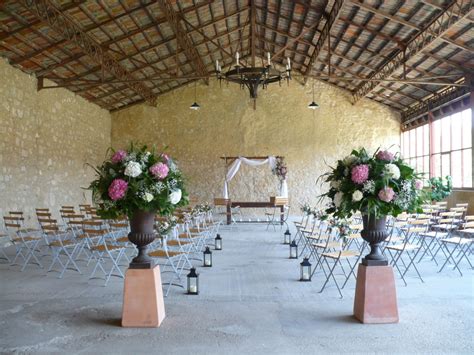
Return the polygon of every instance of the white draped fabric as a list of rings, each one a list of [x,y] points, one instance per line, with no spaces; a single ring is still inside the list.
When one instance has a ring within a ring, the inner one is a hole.
[[[240,157],[235,160],[230,167],[227,172],[224,184],[224,198],[229,199],[228,188],[228,182],[230,182],[236,174],[240,168],[242,163],[251,166],[258,166],[262,165],[267,164],[269,165],[270,169],[274,169],[276,165],[276,158],[273,156],[269,156],[267,159],[261,160],[262,159],[254,160],[243,157]],[[285,179],[281,185],[280,196],[288,197],[288,189],[287,184]]]

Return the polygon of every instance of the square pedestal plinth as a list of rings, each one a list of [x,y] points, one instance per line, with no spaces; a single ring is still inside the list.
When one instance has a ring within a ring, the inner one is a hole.
[[[122,318],[122,327],[159,327],[165,316],[165,311],[160,271],[159,266],[156,266],[152,269],[128,269],[125,276],[123,305]]]
[[[359,264],[358,268],[355,297],[354,302],[354,315],[361,323],[398,323],[399,319],[394,275],[392,266],[367,266]]]

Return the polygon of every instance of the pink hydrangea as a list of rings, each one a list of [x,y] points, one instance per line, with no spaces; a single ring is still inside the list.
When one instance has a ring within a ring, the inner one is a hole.
[[[361,184],[368,180],[369,174],[369,166],[366,164],[360,164],[362,165],[357,165],[352,168],[351,173],[351,178],[354,183]]]
[[[150,173],[155,177],[159,179],[164,179],[168,175],[169,169],[167,165],[163,163],[157,163],[150,167]]]
[[[113,200],[115,201],[120,199],[124,197],[126,193],[128,187],[128,183],[125,180],[121,179],[114,179],[109,187],[108,192],[109,197]]]
[[[393,161],[394,157],[394,155],[390,152],[386,150],[382,150],[378,152],[376,156],[379,160],[389,161]]]
[[[419,180],[416,180],[415,183],[415,187],[417,190],[421,190],[422,189],[424,184],[423,185],[423,181]]]
[[[127,152],[123,150],[117,150],[119,151],[115,152],[111,159],[112,162],[114,163],[118,163],[122,161],[127,156]]]
[[[395,195],[395,193],[393,189],[389,187],[385,187],[379,191],[378,195],[379,199],[385,202],[389,202],[392,201]]]

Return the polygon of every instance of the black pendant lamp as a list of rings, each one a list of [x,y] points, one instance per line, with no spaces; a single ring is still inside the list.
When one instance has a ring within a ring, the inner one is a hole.
[[[320,107],[319,106],[315,101],[314,96],[314,80],[313,78],[312,89],[312,101],[308,106],[309,109],[316,110],[316,109]]]
[[[194,102],[190,107],[190,109],[195,110],[196,110],[196,111],[200,109],[200,106],[197,102],[197,82],[195,82],[195,98]]]

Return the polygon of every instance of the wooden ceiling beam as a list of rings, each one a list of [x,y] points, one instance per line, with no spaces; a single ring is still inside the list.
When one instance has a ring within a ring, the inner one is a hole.
[[[470,70],[474,70],[474,66],[473,65],[468,63],[468,62],[463,63],[459,63],[455,61],[448,59],[447,59],[429,51],[424,51],[423,53],[427,56],[432,58],[433,59],[446,64],[458,70],[462,73],[466,73]]]
[[[158,4],[167,19],[168,24],[173,31],[181,48],[184,49],[186,57],[193,63],[194,70],[200,75],[207,75],[206,67],[199,53],[196,49],[192,41],[181,24],[179,14],[175,12],[171,4],[166,0],[158,0]],[[205,80],[207,85],[209,80]]]
[[[143,53],[156,48],[160,46],[164,45],[172,41],[172,39],[167,39],[151,45],[145,48],[141,48],[140,51]],[[170,53],[169,55],[158,58],[156,61],[152,61],[151,64],[152,65],[158,64],[178,54],[184,53],[184,50],[178,50],[178,52]],[[100,66],[96,66],[90,70],[72,78],[69,80],[79,79],[92,74],[100,70]],[[222,37],[240,30],[240,27],[236,27],[228,31],[222,32],[213,37],[212,39],[215,40]],[[121,62],[125,60],[129,59],[140,53],[135,51],[123,57],[117,59]],[[195,44],[196,47],[201,46],[207,42],[205,39]],[[142,66],[137,69],[142,70],[148,68],[148,66]],[[130,72],[135,73],[135,69]],[[237,43],[234,40],[233,43]]]
[[[99,96],[95,98],[99,100],[108,96],[115,94],[115,93],[126,89],[126,86],[122,86],[111,91],[107,92],[100,96]],[[160,79],[165,80],[169,79],[167,78],[161,78],[158,76],[154,76],[156,77],[151,77],[140,79],[137,80],[142,81],[159,81]],[[230,47],[239,41],[241,40],[239,39],[236,40],[226,44],[225,47]],[[219,49],[217,49],[209,52],[205,54],[207,55],[211,55],[219,52]],[[101,85],[112,85],[117,81],[113,80],[108,82],[105,82]],[[190,61],[186,61],[188,62],[182,63],[182,66],[192,63]],[[137,71],[145,69],[145,67],[141,67],[143,68],[138,68]],[[85,91],[90,90],[90,88],[87,88],[82,91]],[[248,36],[243,40],[246,40],[250,37]],[[151,63],[150,65],[157,64],[155,63]],[[171,54],[170,57],[171,57],[175,54]],[[208,76],[210,77],[210,72]],[[212,63],[208,65],[212,65]]]
[[[256,23],[257,25],[266,29],[272,32],[279,34],[279,35],[288,37],[298,42],[308,46],[315,46],[315,44],[302,38],[297,38],[297,36],[295,36],[275,28],[271,27],[264,23],[259,22],[257,21]]]
[[[421,53],[436,40],[441,38],[447,31],[464,18],[469,15],[473,7],[473,0],[467,0],[460,3],[456,1],[451,4],[445,11],[439,14],[424,30],[420,32],[407,43],[405,53],[400,50],[397,55],[393,56],[390,60],[386,61],[377,72],[373,74],[371,78],[376,79],[387,79],[398,69],[411,59]],[[356,102],[365,96],[377,87],[377,82],[368,82],[360,85],[353,95],[353,102]]]
[[[304,83],[306,83],[308,75],[310,74],[314,63],[319,55],[326,41],[330,36],[330,32],[333,25],[337,20],[341,12],[341,10],[344,4],[345,0],[335,0],[332,8],[330,12],[329,17],[325,24],[314,49],[304,73]]]
[[[94,40],[91,36],[84,32],[78,24],[70,17],[57,8],[56,5],[49,0],[22,0],[23,4],[38,18],[46,22],[50,28],[68,40],[84,50],[93,61],[100,64],[103,70],[111,74],[120,80],[134,79],[132,75],[123,67]],[[152,105],[156,104],[156,100],[152,92],[147,86],[140,83],[130,83],[129,87],[136,92]]]
[[[421,31],[422,29],[418,26],[397,16],[394,16],[388,13],[368,5],[358,0],[349,0],[352,4],[367,11],[368,11],[385,18],[393,22],[401,24],[414,30]]]
[[[0,41],[2,41],[11,36],[21,32],[25,30],[28,30],[37,25],[43,22],[42,21],[42,20],[37,19],[25,25],[20,27],[16,29],[9,31],[0,33]],[[69,10],[80,6],[87,1],[85,0],[76,0],[68,4],[61,6],[59,6],[59,9],[63,12],[65,12]],[[4,5],[5,7],[5,2],[0,2],[0,12],[2,9]]]

